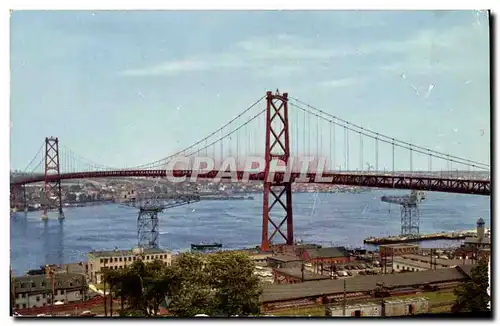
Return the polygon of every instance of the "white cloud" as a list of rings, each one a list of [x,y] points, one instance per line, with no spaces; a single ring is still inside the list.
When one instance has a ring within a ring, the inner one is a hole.
[[[348,77],[350,78],[345,78],[329,80],[320,82],[319,86],[327,88],[337,88],[346,87],[354,85],[358,85],[364,82],[365,80],[366,79],[362,78]]]
[[[209,69],[210,65],[206,62],[195,60],[180,60],[176,61],[166,62],[159,65],[147,68],[141,69],[137,69],[127,70],[122,73],[125,75],[133,76],[148,75],[173,75],[184,72],[189,71],[197,71]]]
[[[260,76],[286,76],[315,68],[331,69],[332,59],[339,59],[362,55],[366,56],[386,54],[395,54],[398,61],[390,63],[379,62],[373,69],[372,74],[389,73],[393,71],[399,74],[409,71],[413,74],[425,75],[442,72],[453,73],[459,70],[471,71],[477,67],[477,52],[477,48],[485,38],[480,38],[477,29],[474,24],[470,24],[439,30],[428,29],[420,31],[411,37],[406,39],[395,41],[378,40],[362,44],[319,44],[312,39],[283,34],[274,36],[254,37],[235,43],[225,52],[204,54],[200,56],[165,62],[154,66],[125,71],[124,75],[134,76],[161,75],[174,75],[188,72],[205,71],[217,69],[252,69]],[[329,87],[339,87],[339,81],[332,81]]]

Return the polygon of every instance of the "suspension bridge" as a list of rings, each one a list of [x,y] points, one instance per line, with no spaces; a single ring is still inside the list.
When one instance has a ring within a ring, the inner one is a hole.
[[[109,167],[87,160],[72,150],[60,144],[58,138],[48,137],[23,172],[11,176],[11,207],[15,207],[26,184],[44,182],[44,213],[55,208],[63,218],[61,181],[75,179],[139,177],[147,178],[182,177],[212,180],[220,176],[220,171],[224,171],[222,178],[243,182],[247,180],[263,182],[263,204],[261,249],[266,250],[276,243],[274,238],[279,235],[286,245],[294,245],[292,197],[292,184],[296,182],[317,183],[391,189],[404,189],[420,191],[434,191],[487,196],[491,195],[490,168],[489,164],[424,147],[365,128],[319,109],[287,94],[269,91],[241,113],[218,129],[186,148],[171,155],[146,164],[124,168]],[[193,161],[200,156],[209,157],[215,161],[214,167],[194,168],[189,164],[173,168],[168,164],[180,157]],[[264,166],[260,170],[246,164],[248,157],[264,157]],[[296,157],[314,158],[306,168],[293,161]],[[285,164],[290,170],[272,173],[271,168],[276,162]],[[407,166],[396,165],[396,159],[407,161]],[[226,165],[227,158],[234,158],[234,165]],[[319,179],[317,173],[323,171]]]

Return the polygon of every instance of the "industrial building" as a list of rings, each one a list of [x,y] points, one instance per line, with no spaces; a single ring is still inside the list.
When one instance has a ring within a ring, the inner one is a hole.
[[[438,270],[431,270],[403,273],[386,274],[359,276],[349,278],[333,280],[323,280],[300,283],[288,284],[277,284],[264,287],[260,299],[263,311],[278,309],[289,306],[302,306],[315,305],[327,301],[338,300],[342,298],[345,292],[347,297],[351,299],[372,297],[378,283],[382,283],[388,288],[390,293],[397,293],[403,291],[425,291],[429,289],[437,289],[457,286],[459,284],[470,278],[470,271],[474,265],[461,265],[454,268],[445,268]]]
[[[74,273],[53,273],[54,280],[46,274],[30,275],[22,276],[14,278],[13,294],[15,299],[14,304],[15,309],[22,309],[38,307],[45,307],[54,304],[60,304],[85,301],[88,289],[85,275]]]
[[[156,260],[162,261],[168,265],[171,265],[172,261],[172,256],[170,252],[160,249],[150,249],[136,248],[132,250],[93,251],[89,252],[88,257],[88,276],[91,281],[96,284],[102,283],[102,277],[103,269],[123,269],[125,266],[130,265],[137,260],[141,260],[146,263],[152,262]]]

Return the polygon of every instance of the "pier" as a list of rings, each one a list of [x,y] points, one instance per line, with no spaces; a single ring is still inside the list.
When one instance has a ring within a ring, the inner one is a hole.
[[[457,240],[464,239],[467,237],[474,237],[477,233],[473,231],[455,231],[453,232],[446,232],[425,234],[408,236],[399,236],[377,237],[370,237],[363,240],[364,244],[379,245],[387,244],[404,243],[417,242],[435,240]]]

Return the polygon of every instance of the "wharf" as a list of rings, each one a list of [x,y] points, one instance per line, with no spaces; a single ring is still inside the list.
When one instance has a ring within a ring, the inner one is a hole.
[[[401,243],[419,242],[423,241],[438,240],[459,240],[464,239],[467,237],[473,237],[477,234],[471,231],[456,231],[452,232],[446,232],[425,234],[409,236],[400,236],[378,237],[370,237],[363,240],[364,244],[379,245]]]

